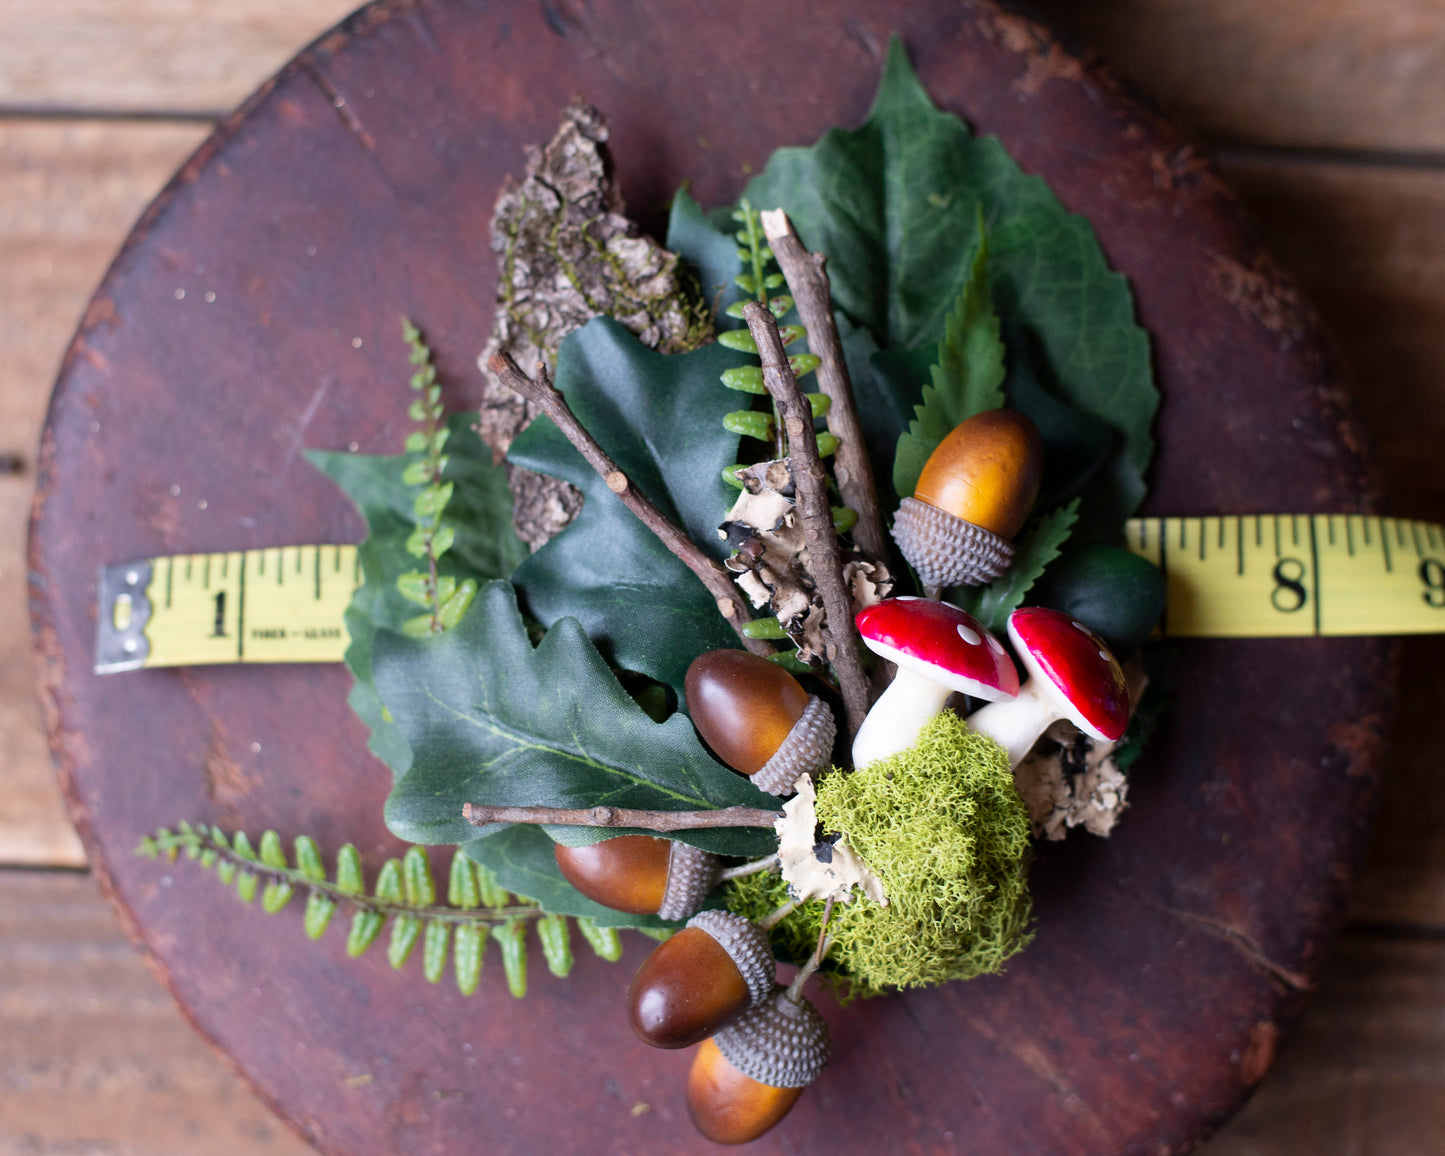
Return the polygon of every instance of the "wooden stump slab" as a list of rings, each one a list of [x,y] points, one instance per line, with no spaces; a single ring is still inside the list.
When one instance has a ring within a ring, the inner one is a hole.
[[[67,356],[47,420],[31,545],[31,588],[52,747],[92,862],[181,1006],[285,1118],[326,1153],[696,1151],[681,1092],[688,1056],[645,1049],[625,1026],[624,991],[646,945],[633,941],[619,966],[584,957],[566,982],[532,965],[532,996],[511,1000],[493,957],[476,998],[390,972],[379,950],[352,962],[336,929],[314,947],[303,940],[298,909],[271,919],[241,907],[200,871],[165,871],[130,854],[142,834],[182,817],[316,837],[327,853],[355,840],[372,871],[399,848],[380,824],[388,777],[344,703],[350,680],[343,668],[211,668],[95,677],[90,671],[98,567],[150,555],[358,539],[363,528],[343,497],[302,460],[305,447],[397,451],[406,423],[401,313],[424,324],[455,404],[478,396],[474,357],[488,333],[495,271],[486,229],[496,189],[577,92],[610,114],[621,185],[633,212],[653,224],[684,178],[704,204],[730,200],[771,151],[865,116],[889,30],[900,31],[934,99],[990,133],[1095,226],[1111,262],[1132,279],[1164,395],[1151,513],[1373,512],[1376,488],[1340,395],[1337,369],[1310,313],[1252,240],[1230,197],[1187,139],[1032,25],[985,4],[843,3],[812,23],[802,3],[754,0],[687,11],[655,1],[391,0],[365,9],[298,58],[210,138],[142,219],[103,283]],[[1135,776],[1134,805],[1115,837],[1043,847],[1035,871],[1039,939],[1003,976],[826,1011],[838,1058],[759,1151],[1181,1152],[1224,1120],[1262,1076],[1339,920],[1375,789],[1391,695],[1391,645],[1377,640],[1305,640],[1181,645],[1175,707]]]

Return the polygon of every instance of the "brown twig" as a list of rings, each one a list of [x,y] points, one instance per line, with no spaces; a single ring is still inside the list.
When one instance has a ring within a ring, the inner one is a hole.
[[[663,514],[653,502],[635,488],[624,473],[575,417],[560,391],[551,382],[544,365],[539,365],[537,380],[527,376],[506,351],[497,352],[488,362],[488,368],[504,383],[545,412],[627,508],[702,582],[714,599],[719,612],[736,631],[746,650],[765,657],[776,652],[767,641],[746,637],[740,627],[753,619],[744,599],[740,597],[726,569],[696,546],[689,537]]]
[[[868,683],[861,667],[851,601],[842,576],[842,553],[833,525],[824,469],[820,458],[809,406],[788,363],[775,318],[766,306],[751,301],[744,308],[744,316],[759,351],[765,384],[787,429],[798,510],[810,556],[809,573],[822,599],[826,616],[824,629],[847,715],[850,742],[860,726],[869,707]]]
[[[890,552],[879,509],[873,473],[834,316],[825,255],[805,250],[784,210],[764,210],[760,215],[766,239],[795,299],[797,311],[808,332],[808,349],[822,361],[816,372],[820,390],[833,401],[826,419],[829,430],[839,439],[834,472],[842,498],[859,516],[852,533],[854,541],[870,557],[885,562]]]
[[[835,941],[826,935],[834,909],[834,898],[829,897],[826,903],[817,943],[813,953],[797,974],[786,992],[786,998],[796,1004],[802,1000],[802,992],[808,981],[817,970],[832,947]]]
[[[496,806],[464,803],[462,816],[475,827],[496,823],[509,823],[607,828],[629,827],[663,832],[726,827],[772,827],[779,817],[778,812],[740,806],[702,811],[656,811],[603,806],[573,809],[538,806]]]

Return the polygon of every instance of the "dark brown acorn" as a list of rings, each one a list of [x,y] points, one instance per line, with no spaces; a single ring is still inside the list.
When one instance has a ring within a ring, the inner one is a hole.
[[[773,991],[776,969],[766,932],[744,917],[722,910],[705,910],[694,916],[684,929],[657,947],[637,972],[630,987],[628,1004],[631,1026],[640,1039],[654,1047],[676,1049],[690,1046],[709,1036],[766,998]]]
[[[691,1118],[703,1136],[718,1143],[739,1144],[758,1138],[785,1117],[806,1085],[812,1082],[827,1062],[829,1048],[827,1027],[818,1011],[806,1000],[791,1001],[783,987],[777,987],[771,997],[703,1042],[696,1055],[688,1078],[687,1099]]]
[[[749,777],[761,789],[778,796],[790,795],[799,776],[823,770],[829,762],[837,726],[831,711],[817,696],[810,695],[790,673],[766,659],[742,650],[723,649],[703,653],[689,665],[684,686],[687,709],[699,734],[722,761]]]
[[[664,919],[683,919],[695,912],[718,879],[719,863],[715,855],[679,842],[643,835],[625,835],[578,847],[555,845],[553,853],[562,875],[580,892],[601,905],[633,914],[655,914]]]

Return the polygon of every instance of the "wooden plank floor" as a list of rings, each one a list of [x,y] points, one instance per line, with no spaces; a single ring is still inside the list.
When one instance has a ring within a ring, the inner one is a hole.
[[[352,5],[345,0],[0,0],[0,1156],[72,1153],[255,1156],[306,1152],[190,1030],[126,940],[92,883],[51,777],[33,685],[25,611],[23,546],[38,431],[59,357],[89,295],[134,218],[220,115]],[[1280,261],[1295,272],[1337,336],[1386,467],[1396,513],[1445,522],[1445,240],[1445,2],[1432,0],[1103,0],[1038,0],[1035,6],[1068,33],[1096,47],[1164,106],[1187,117],[1214,148]],[[1445,1151],[1445,794],[1437,785],[1445,732],[1445,638],[1407,641],[1402,711],[1375,846],[1344,936],[1304,1017],[1281,1047],[1276,1067],[1253,1102],[1204,1149],[1212,1156],[1282,1156],[1293,1153],[1407,1156]]]

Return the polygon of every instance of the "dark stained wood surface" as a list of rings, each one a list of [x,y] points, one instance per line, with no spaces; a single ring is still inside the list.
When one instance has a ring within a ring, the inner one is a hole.
[[[899,3],[781,42],[739,30],[763,26],[763,8],[730,10],[706,37],[641,4],[572,9],[454,3],[378,5],[300,59],[203,148],[134,233],[88,313],[61,375],[45,434],[32,545],[32,581],[54,743],[68,797],[97,869],[189,1016],[301,1132],[330,1153],[450,1150],[481,1137],[523,1150],[684,1151],[695,1146],[680,1105],[685,1057],[650,1052],[629,1038],[617,1013],[639,943],[620,968],[585,959],[567,984],[539,978],[527,1003],[506,1000],[493,981],[470,1007],[452,992],[396,982],[378,954],[349,964],[335,933],[316,951],[301,951],[291,922],[240,920],[205,877],[175,875],[173,886],[128,851],[162,812],[311,833],[326,847],[358,834],[373,865],[389,844],[377,821],[385,777],[344,708],[344,671],[217,669],[97,679],[87,673],[96,561],[169,552],[356,537],[356,519],[298,457],[304,445],[391,448],[397,440],[402,356],[390,334],[401,311],[425,324],[463,403],[493,281],[485,225],[497,183],[579,88],[613,115],[615,148],[628,200],[648,217],[686,174],[704,202],[735,195],[744,164],[864,113],[887,29],[900,28],[932,93],[1007,144],[1095,224],[1114,263],[1133,278],[1165,392],[1154,508],[1174,511],[1372,508],[1375,490],[1343,411],[1335,362],[1185,140],[1020,21],[981,7],[927,15]],[[1180,1150],[1211,1130],[1261,1077],[1340,917],[1378,767],[1388,702],[1388,644],[1308,640],[1251,645],[1208,643],[1185,648],[1176,711],[1142,772],[1132,819],[1114,840],[1046,849],[1037,868],[1040,940],[1004,977],[828,1012],[839,1044],[837,1062],[761,1150],[954,1145],[1001,1151]],[[827,102],[761,106],[749,121],[730,114],[748,96],[747,77],[774,72]]]
[[[1166,104],[1185,110],[1225,148],[1225,173],[1263,224],[1269,247],[1303,280],[1351,362],[1372,429],[1379,437],[1397,513],[1445,521],[1432,452],[1442,420],[1445,315],[1445,177],[1422,156],[1438,126],[1424,62],[1443,49],[1433,6],[1416,0],[1330,5],[1110,1],[1086,7],[1045,4],[1064,27],[1074,22]],[[130,216],[201,131],[172,121],[88,122],[66,118],[65,109],[121,110],[140,87],[139,106],[182,117],[235,102],[288,47],[279,30],[302,8],[322,27],[328,0],[278,6],[271,0],[183,5],[117,0],[93,14],[91,0],[58,0],[53,5],[0,11],[0,52],[15,45],[14,21],[39,45],[103,17],[108,35],[78,67],[59,67],[62,53],[31,54],[31,72],[0,67],[0,394],[2,449],[21,458],[20,473],[0,480],[5,552],[0,561],[0,644],[8,646],[0,697],[6,751],[0,761],[0,862],[75,862],[38,751],[44,750],[24,679],[18,531],[28,498],[35,426],[61,342]],[[1445,928],[1445,805],[1435,784],[1442,731],[1441,639],[1404,643],[1406,680],[1375,851],[1350,915],[1357,930],[1337,949],[1305,1014],[1260,1093],[1206,1150],[1217,1154],[1431,1152],[1443,1128],[1445,1025],[1430,945]],[[68,903],[85,912],[86,936],[69,935],[54,896],[19,931],[38,964],[18,983],[11,953],[0,971],[0,1038],[7,1044],[0,1100],[0,1152],[295,1152],[299,1144],[261,1123],[249,1097],[179,1031],[165,1001],[135,999],[147,982],[81,880],[61,874]],[[193,97],[202,76],[188,66],[245,43],[251,72],[233,67],[217,96]],[[43,876],[0,870],[4,916],[25,908],[14,888]],[[77,1010],[68,1035],[36,1031],[40,1016],[63,1004]],[[1347,137],[1358,151],[1341,165],[1319,150]],[[240,10],[262,37],[248,42],[233,33]],[[43,101],[24,89],[48,65]],[[1289,154],[1256,149],[1259,140],[1287,144]],[[238,919],[262,920],[218,895]],[[1369,404],[1381,388],[1393,391],[1389,404]],[[18,106],[48,113],[5,119]]]

